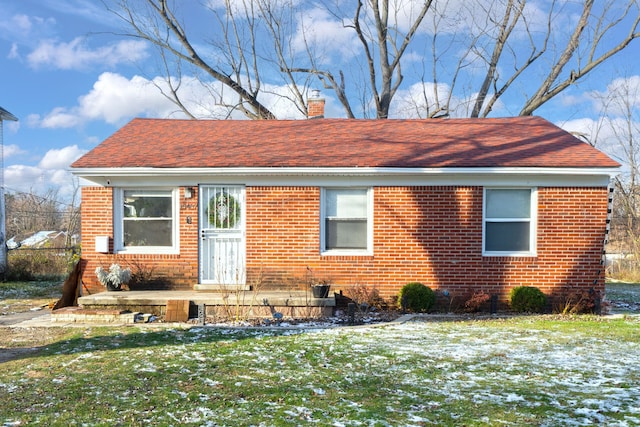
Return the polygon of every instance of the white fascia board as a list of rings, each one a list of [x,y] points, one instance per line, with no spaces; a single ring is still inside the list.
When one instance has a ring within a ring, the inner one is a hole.
[[[74,175],[102,186],[153,185],[165,185],[184,186],[204,183],[258,185],[334,185],[338,183],[354,185],[499,185],[546,186],[607,186],[610,179],[618,173],[618,168],[545,168],[523,167],[468,168],[359,168],[354,168],[99,168],[71,169]]]

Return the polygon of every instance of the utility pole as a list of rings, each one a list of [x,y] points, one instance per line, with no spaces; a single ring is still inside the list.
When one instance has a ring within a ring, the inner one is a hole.
[[[3,122],[7,120],[18,121],[17,117],[0,107],[0,275],[3,280],[7,270],[7,257],[6,232],[5,196],[4,175],[4,159],[3,126]]]

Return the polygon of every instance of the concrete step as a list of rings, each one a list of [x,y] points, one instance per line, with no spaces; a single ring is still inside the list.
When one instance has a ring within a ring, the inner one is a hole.
[[[65,307],[51,312],[51,321],[55,323],[109,323],[128,324],[148,322],[152,315],[136,312],[131,312],[127,310],[109,309],[89,309],[81,307]]]
[[[336,304],[336,298],[332,295],[326,298],[314,298],[310,292],[298,291],[264,291],[212,292],[190,291],[159,291],[137,291],[105,292],[83,296],[78,299],[78,304],[86,310],[102,311],[108,310],[150,313],[170,321],[184,322],[188,319],[199,317],[199,307],[204,307],[204,315],[216,319],[238,319],[270,318],[277,315],[281,318],[311,318],[330,317]]]

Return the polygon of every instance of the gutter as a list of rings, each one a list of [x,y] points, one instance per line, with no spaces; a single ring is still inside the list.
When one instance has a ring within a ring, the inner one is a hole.
[[[253,186],[429,186],[441,185],[471,186],[574,187],[607,187],[612,177],[618,173],[618,168],[538,168],[532,167],[452,168],[313,168],[302,168],[80,168],[71,170],[73,174],[83,179],[82,185],[96,185],[106,187],[160,187],[193,186],[201,184],[229,184]]]

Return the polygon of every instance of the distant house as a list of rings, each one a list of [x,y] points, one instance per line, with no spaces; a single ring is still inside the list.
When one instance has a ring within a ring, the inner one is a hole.
[[[460,299],[480,290],[505,297],[514,285],[535,285],[549,294],[575,289],[604,291],[602,257],[608,217],[609,181],[620,164],[540,117],[485,119],[401,120],[205,121],[134,119],[72,165],[73,174],[92,182],[82,189],[82,226],[83,254],[86,264],[83,281],[91,292],[102,291],[93,272],[96,266],[118,261],[147,268],[175,289],[214,290],[222,286],[244,288],[258,286],[275,289],[299,286],[310,271],[318,278],[330,279],[336,292],[356,286],[376,287],[384,297],[394,297],[406,282],[418,281]]]
[[[6,242],[8,249],[29,248],[44,248],[48,247],[59,248],[64,248],[67,243],[67,233],[63,231],[39,231],[27,237],[20,239],[13,237]],[[77,236],[73,236],[74,243],[77,239]]]

